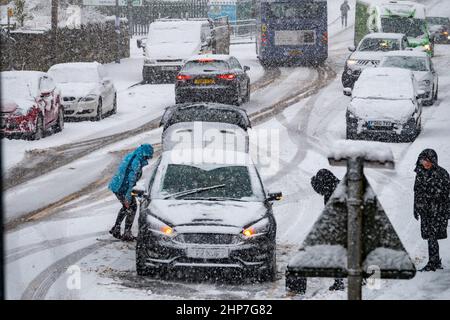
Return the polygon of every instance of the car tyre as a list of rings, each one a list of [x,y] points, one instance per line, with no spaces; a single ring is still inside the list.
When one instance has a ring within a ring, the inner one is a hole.
[[[237,105],[235,106],[240,106],[242,104],[243,100],[241,94],[241,89],[239,84],[236,89],[235,97],[232,104]]]
[[[263,281],[268,281],[272,282],[276,280],[276,274],[277,270],[276,265],[276,252],[275,248],[274,248],[271,254],[271,258],[266,262],[265,267],[260,274],[260,280]]]
[[[102,101],[101,97],[100,99],[99,97],[97,109],[97,114],[95,118],[96,121],[101,121],[103,118]]]
[[[34,133],[31,138],[33,140],[39,140],[44,137],[44,126],[43,117],[40,115],[38,115],[36,122],[36,128]]]
[[[246,103],[250,101],[250,83],[248,83],[247,86],[247,90],[245,100],[244,102]]]
[[[438,100],[438,96],[439,86],[438,84],[434,95],[434,100],[437,101]]]
[[[62,107],[60,107],[58,113],[58,118],[57,122],[55,126],[55,132],[61,132],[64,128],[64,112]]]
[[[303,277],[296,278],[290,277],[286,277],[286,288],[290,291],[303,295],[306,293],[307,285],[307,278]]]
[[[113,107],[111,113],[112,114],[116,114],[117,112],[117,94],[115,94],[113,102]]]

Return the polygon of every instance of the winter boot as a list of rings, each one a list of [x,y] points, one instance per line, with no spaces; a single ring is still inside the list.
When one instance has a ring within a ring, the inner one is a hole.
[[[436,271],[436,264],[430,261],[423,267],[423,268],[419,270],[421,272]]]
[[[344,284],[343,279],[335,279],[335,281],[333,285],[329,287],[329,290],[332,291],[340,291],[344,290]]]
[[[126,230],[122,236],[121,239],[124,241],[128,241],[126,242],[133,241],[136,239],[133,235],[132,236],[131,230]]]
[[[120,226],[116,226],[116,224],[109,232],[114,238],[121,239],[120,228]]]
[[[443,269],[442,263],[440,258],[434,265],[435,269]]]

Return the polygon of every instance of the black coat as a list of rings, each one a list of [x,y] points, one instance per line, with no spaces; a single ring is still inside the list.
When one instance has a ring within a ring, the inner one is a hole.
[[[335,190],[339,184],[340,180],[334,176],[332,172],[326,169],[322,169],[317,172],[317,174],[311,178],[311,184],[314,190],[321,195],[324,196],[324,203],[326,204]]]
[[[421,219],[421,234],[423,239],[447,239],[447,232],[448,220],[450,217],[450,200],[449,196],[450,188],[450,178],[448,172],[444,169],[438,166],[438,158],[436,152],[431,149],[426,149],[420,154],[415,168],[416,176],[414,188],[414,216]],[[420,163],[424,158],[433,163],[432,169],[426,170]]]

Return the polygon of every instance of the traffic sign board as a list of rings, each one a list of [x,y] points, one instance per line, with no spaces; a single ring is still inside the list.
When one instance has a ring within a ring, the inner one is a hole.
[[[88,6],[115,6],[116,4],[116,0],[83,0],[83,5]],[[132,5],[135,6],[142,6],[143,4],[143,0],[132,0]],[[128,4],[128,0],[119,0],[119,6],[127,6]]]
[[[347,198],[348,175],[346,175],[339,185],[302,245],[302,249],[290,260],[286,272],[286,283],[292,286],[299,282],[304,282],[306,277],[326,277],[343,278],[348,277],[350,272],[347,267],[348,215],[348,202],[353,200]],[[410,279],[415,276],[416,270],[414,265],[368,181],[364,176],[363,181],[364,187],[362,241],[362,265],[364,277],[370,277],[375,266],[380,272],[380,278],[395,279]]]

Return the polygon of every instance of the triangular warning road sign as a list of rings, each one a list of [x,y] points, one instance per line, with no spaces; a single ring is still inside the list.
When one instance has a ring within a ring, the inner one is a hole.
[[[287,282],[292,277],[329,277],[342,278],[347,277],[347,209],[346,198],[347,174],[336,190],[305,240],[301,250],[297,252],[288,265],[286,273]],[[398,279],[409,279],[415,276],[416,269],[385,212],[365,176],[364,183],[365,188],[363,218],[363,249],[362,256],[364,277],[371,276],[371,270],[379,270],[381,278]]]

